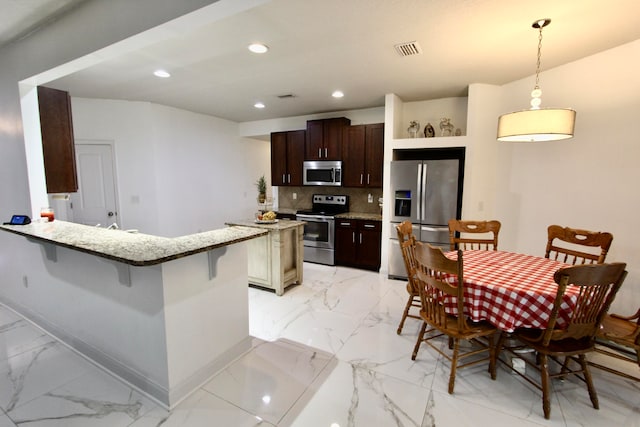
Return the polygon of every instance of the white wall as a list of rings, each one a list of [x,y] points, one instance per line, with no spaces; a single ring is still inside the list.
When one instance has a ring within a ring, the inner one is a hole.
[[[238,137],[237,123],[160,105],[142,102],[72,98],[75,140],[114,140],[115,164],[119,194],[119,218],[121,227],[138,229],[143,233],[172,237],[223,227],[226,221],[252,217],[257,208],[255,182],[261,174],[269,177],[270,159],[269,142]]]
[[[154,105],[152,110],[153,124],[155,129],[154,146],[155,157],[153,161],[157,169],[156,184],[159,218],[159,234],[166,236],[176,236],[224,227],[225,222],[245,218],[252,218],[258,207],[255,183],[261,175],[270,176],[270,142],[238,137],[238,123],[158,105]]]
[[[152,105],[148,103],[77,98],[72,98],[72,107],[74,134],[76,141],[114,141],[114,161],[118,191],[119,220],[121,228],[130,229],[139,229],[142,233],[153,234],[160,229],[157,213],[157,197],[155,176],[157,168],[153,161],[154,155],[154,125],[151,113]]]
[[[542,255],[545,247],[547,226],[552,224],[612,232],[615,238],[606,261],[626,261],[629,275],[614,305],[614,310],[631,314],[640,306],[640,233],[635,227],[640,209],[640,168],[638,164],[640,157],[640,78],[640,40],[633,42],[540,74],[540,85],[543,91],[543,107],[571,107],[577,111],[575,137],[569,140],[534,144],[499,144],[497,167],[499,175],[495,191],[497,215],[505,219],[501,233],[501,247],[521,252]],[[527,107],[534,78],[529,78],[503,86],[503,98],[504,112]]]

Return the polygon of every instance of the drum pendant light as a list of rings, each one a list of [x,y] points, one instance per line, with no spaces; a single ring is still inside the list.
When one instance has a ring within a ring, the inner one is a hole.
[[[513,112],[500,116],[498,121],[497,140],[509,142],[531,142],[561,140],[573,137],[576,112],[571,109],[540,108],[542,91],[539,86],[539,78],[541,59],[542,35],[542,29],[550,23],[551,19],[541,19],[533,22],[532,27],[539,30],[535,87],[531,93],[531,109]]]

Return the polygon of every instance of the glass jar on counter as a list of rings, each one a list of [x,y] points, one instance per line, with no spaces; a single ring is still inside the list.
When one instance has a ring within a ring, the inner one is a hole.
[[[42,207],[40,211],[40,217],[44,219],[48,222],[50,222],[54,221],[55,217],[53,208],[49,207]]]

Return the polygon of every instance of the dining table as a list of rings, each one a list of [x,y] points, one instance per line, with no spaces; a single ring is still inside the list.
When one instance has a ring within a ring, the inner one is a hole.
[[[558,287],[554,280],[554,273],[559,269],[571,266],[558,261],[538,256],[498,250],[466,250],[462,252],[463,264],[464,302],[465,313],[472,321],[487,321],[503,331],[512,332],[517,328],[533,328],[542,329],[547,327],[553,305],[557,295]],[[579,292],[578,287],[568,286],[563,297],[556,325],[561,328],[568,323]],[[457,314],[457,303],[454,297],[445,302],[445,309],[451,314]],[[457,250],[445,253],[451,259],[457,259]]]

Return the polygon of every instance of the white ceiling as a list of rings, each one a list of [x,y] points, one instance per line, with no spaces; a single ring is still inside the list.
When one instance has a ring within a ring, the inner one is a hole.
[[[42,26],[59,15],[66,12],[76,5],[86,0],[0,0],[0,46],[27,35],[32,31]]]
[[[535,74],[538,32],[530,26],[538,18],[552,18],[552,23],[543,32],[542,69],[548,69],[640,38],[640,2],[635,0],[387,0],[273,0],[254,8],[135,51],[104,61],[99,64],[46,84],[69,92],[71,96],[148,101],[212,115],[238,122],[383,106],[385,93],[396,93],[406,101],[465,95],[469,83],[503,84]],[[421,55],[402,57],[395,52],[394,45],[415,40],[423,50]],[[0,11],[8,5],[27,4],[60,5],[64,0],[0,0]],[[248,44],[260,40],[271,48],[265,55],[250,54],[246,48]],[[158,67],[173,73],[171,79],[158,79],[151,74]],[[343,90],[345,97],[338,100],[329,96],[334,89]],[[260,111],[252,106],[258,100],[268,106]],[[6,20],[1,20],[0,34],[5,34]],[[285,99],[277,98],[288,93],[295,96]]]

